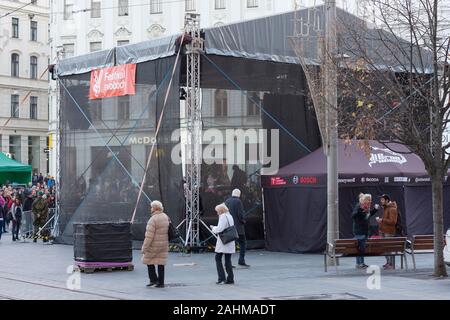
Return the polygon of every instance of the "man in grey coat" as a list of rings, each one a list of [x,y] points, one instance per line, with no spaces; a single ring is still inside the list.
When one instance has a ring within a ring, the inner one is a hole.
[[[239,235],[239,240],[237,240],[240,248],[240,254],[238,264],[241,266],[248,267],[250,266],[246,264],[245,260],[246,242],[245,229],[244,225],[246,221],[244,215],[244,209],[241,199],[240,201],[241,191],[238,189],[234,189],[232,192],[232,196],[225,201],[225,205],[228,207],[229,211],[233,218],[235,226]]]

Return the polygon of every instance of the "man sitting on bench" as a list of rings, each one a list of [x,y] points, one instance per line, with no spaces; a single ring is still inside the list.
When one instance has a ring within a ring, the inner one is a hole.
[[[379,210],[379,206],[380,205],[376,204],[374,209],[370,209],[372,200],[372,196],[369,194],[362,194],[362,192],[359,196],[359,203],[356,204],[352,213],[353,225],[353,232],[358,242],[360,256],[356,257],[356,268],[360,269],[364,269],[368,268],[364,261],[365,242],[368,236],[369,230],[369,221],[370,217],[374,215]]]

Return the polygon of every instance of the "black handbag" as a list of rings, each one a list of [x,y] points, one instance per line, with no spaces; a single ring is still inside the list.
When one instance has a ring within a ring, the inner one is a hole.
[[[177,239],[181,236],[180,235],[178,231],[177,228],[175,228],[171,221],[169,221],[168,236],[169,241],[172,241]]]
[[[231,242],[239,239],[239,236],[236,228],[233,224],[233,226],[230,226],[225,229],[220,233],[219,232],[219,236],[223,244],[227,244]],[[228,221],[228,217],[226,217],[227,219],[227,223]]]

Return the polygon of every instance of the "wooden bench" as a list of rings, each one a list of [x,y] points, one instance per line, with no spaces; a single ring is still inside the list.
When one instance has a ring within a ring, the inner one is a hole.
[[[412,257],[414,270],[416,270],[415,254],[430,254],[434,253],[434,235],[413,235],[412,238],[407,241],[407,246],[406,253],[410,254]],[[445,244],[445,237],[444,235],[443,241]]]
[[[366,257],[375,256],[401,256],[401,267],[403,270],[403,262],[404,260],[406,269],[408,268],[405,254],[406,252],[406,237],[395,237],[391,238],[387,238],[367,239],[365,243],[365,251],[362,255]],[[356,257],[361,255],[358,248],[358,240],[354,239],[338,239],[331,243],[327,243],[326,250],[324,253],[324,268],[327,273],[327,257],[332,258],[337,272],[337,259],[344,257]]]

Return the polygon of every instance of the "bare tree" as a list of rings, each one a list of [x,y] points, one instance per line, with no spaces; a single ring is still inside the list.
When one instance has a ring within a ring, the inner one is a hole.
[[[368,25],[363,21],[346,14],[338,15],[339,41],[341,53],[348,55],[349,59],[335,63],[339,65],[340,101],[340,137],[348,139],[376,139],[391,149],[388,143],[393,142],[404,145],[421,158],[432,181],[432,201],[434,236],[434,276],[448,276],[443,259],[443,182],[450,164],[449,150],[450,143],[442,141],[450,120],[450,68],[449,64],[450,54],[450,0],[364,0],[369,3],[377,20],[377,25]]]

